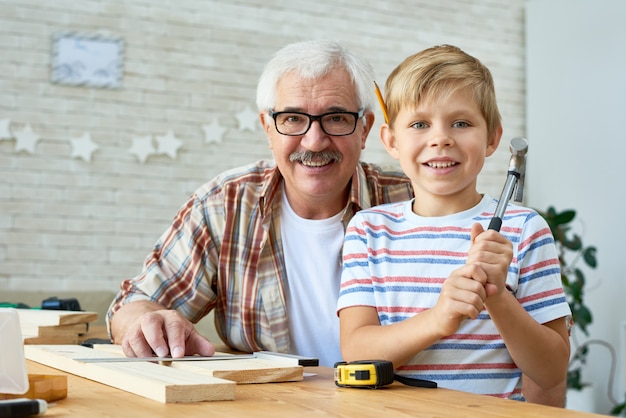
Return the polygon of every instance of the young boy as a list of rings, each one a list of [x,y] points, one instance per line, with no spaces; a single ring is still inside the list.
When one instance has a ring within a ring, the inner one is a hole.
[[[408,202],[382,205],[357,213],[348,226],[343,251],[343,271],[338,306],[341,334],[341,349],[344,360],[386,359],[393,362],[397,374],[435,381],[442,387],[512,399],[520,399],[563,406],[562,389],[569,358],[569,341],[566,318],[571,313],[562,288],[556,248],[548,225],[534,210],[508,204],[500,232],[485,230],[496,209],[497,200],[476,191],[476,180],[486,158],[494,153],[500,141],[502,130],[491,73],[480,61],[453,46],[444,45],[431,48],[409,57],[393,71],[386,82],[385,97],[389,122],[381,126],[380,137],[388,153],[397,160],[412,183],[416,198]]]

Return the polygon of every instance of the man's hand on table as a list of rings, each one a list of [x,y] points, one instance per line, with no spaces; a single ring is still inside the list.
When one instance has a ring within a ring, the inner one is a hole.
[[[153,302],[143,301],[137,301],[125,305],[116,312],[111,323],[111,329],[114,341],[121,344],[124,354],[129,357],[149,357],[155,355],[162,357],[169,355],[176,358],[191,355],[212,356],[215,352],[214,346],[204,337],[198,333],[193,324],[176,311],[165,309],[160,305]]]

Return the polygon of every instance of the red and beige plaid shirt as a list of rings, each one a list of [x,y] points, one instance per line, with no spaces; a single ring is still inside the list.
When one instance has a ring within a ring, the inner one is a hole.
[[[112,316],[123,304],[138,300],[151,300],[178,311],[194,324],[214,308],[217,330],[221,338],[234,349],[248,352],[265,350],[289,353],[288,317],[285,292],[286,276],[279,222],[283,178],[275,165],[267,161],[260,162],[225,172],[199,188],[179,211],[170,227],[162,235],[145,261],[142,273],[137,277],[122,281],[121,289],[108,311],[106,320],[108,325]],[[356,211],[380,204],[411,199],[412,195],[410,181],[399,171],[386,171],[373,164],[360,163],[353,175],[349,203],[343,219],[344,229]]]

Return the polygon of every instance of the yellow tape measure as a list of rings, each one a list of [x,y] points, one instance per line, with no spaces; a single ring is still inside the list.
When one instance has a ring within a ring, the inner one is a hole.
[[[334,363],[334,377],[336,385],[340,387],[377,388],[393,383],[394,379],[394,370],[392,362],[383,360],[364,360],[366,361],[343,362]]]
[[[378,388],[392,383],[396,380],[406,385],[424,388],[437,388],[437,382],[407,376],[403,376],[395,374],[392,362],[384,360],[360,360],[362,361],[344,362],[337,362],[334,366],[334,376],[335,384],[340,387],[369,388]]]

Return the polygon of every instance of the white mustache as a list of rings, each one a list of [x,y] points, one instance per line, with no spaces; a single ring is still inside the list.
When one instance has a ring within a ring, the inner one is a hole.
[[[290,154],[289,159],[291,162],[314,163],[317,165],[324,165],[329,163],[334,160],[339,163],[342,161],[342,155],[335,151],[324,151],[320,152],[306,151],[296,152]]]

